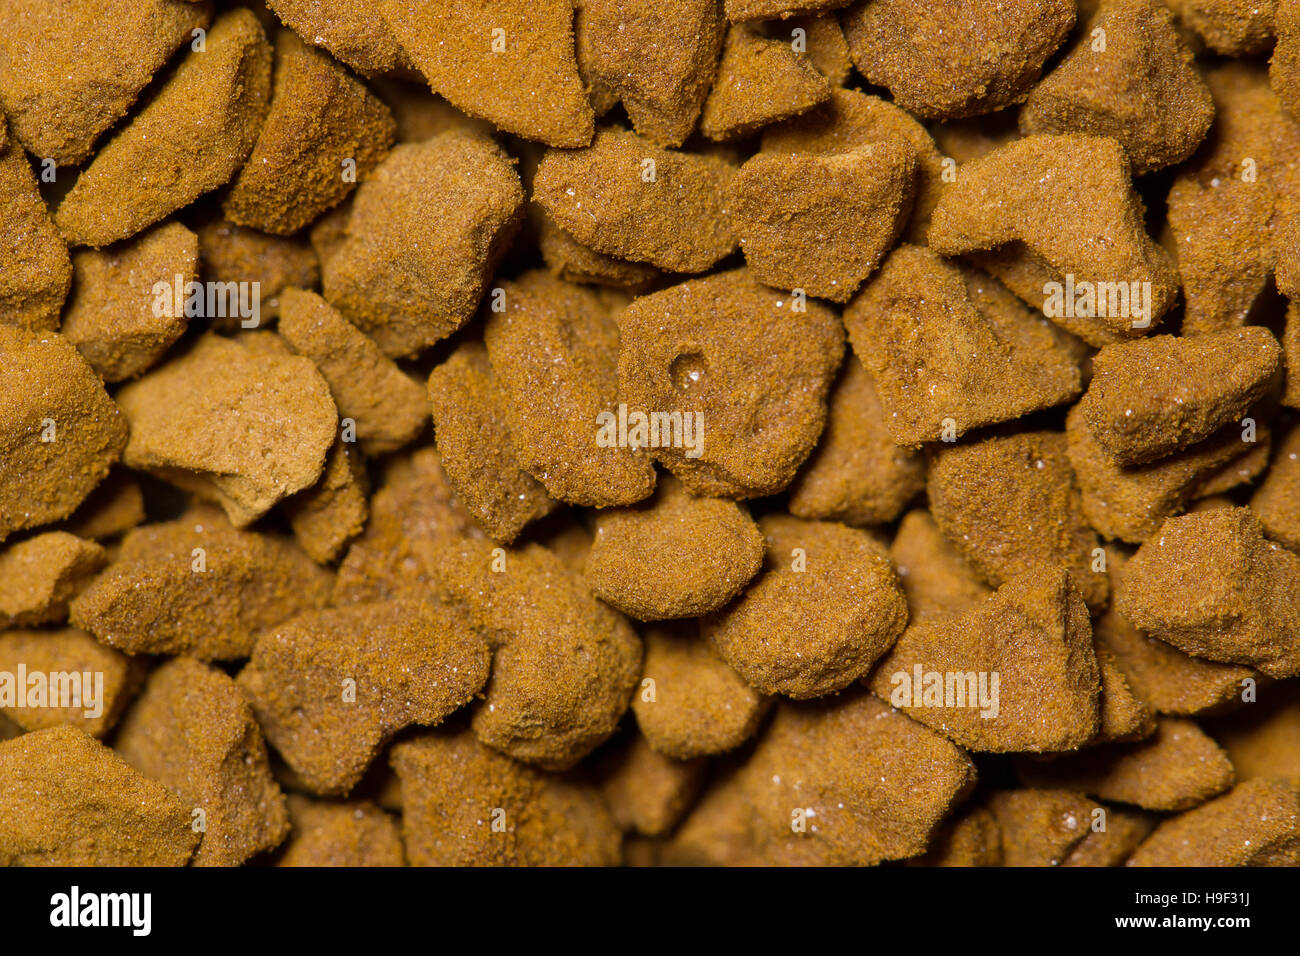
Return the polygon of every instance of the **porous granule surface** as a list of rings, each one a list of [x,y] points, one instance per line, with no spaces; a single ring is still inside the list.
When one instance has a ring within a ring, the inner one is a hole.
[[[1300,835],[1300,0],[0,0],[0,864],[334,867],[891,865],[900,885],[922,867],[1298,865]]]

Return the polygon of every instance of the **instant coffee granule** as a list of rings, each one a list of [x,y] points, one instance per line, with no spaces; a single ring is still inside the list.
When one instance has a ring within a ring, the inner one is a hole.
[[[1223,0],[657,0],[266,0],[0,0],[0,864],[100,866],[1300,866],[1300,3]]]

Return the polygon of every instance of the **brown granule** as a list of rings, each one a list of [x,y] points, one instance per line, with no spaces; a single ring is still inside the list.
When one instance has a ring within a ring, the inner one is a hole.
[[[258,284],[261,319],[273,319],[280,314],[280,295],[288,287],[308,289],[320,285],[320,264],[314,251],[303,239],[272,236],[236,225],[213,215],[194,227],[199,239],[199,252],[202,271],[208,280],[218,282],[245,281]],[[233,331],[243,320],[236,316],[206,316],[210,326],[220,331]]]
[[[1003,863],[1001,835],[997,820],[986,807],[974,806],[961,811],[938,829],[930,841],[928,850],[924,855],[908,861],[909,865],[932,867],[970,867],[999,866]]]
[[[27,706],[5,707],[4,714],[25,733],[63,725],[73,727],[101,739],[112,730],[141,684],[145,668],[125,655],[101,644],[90,635],[74,627],[54,630],[9,630],[0,632],[0,672],[16,676],[24,667],[29,679],[36,674],[45,675],[47,699],[44,705],[32,701],[29,683]],[[60,675],[78,675],[82,681],[80,703],[73,695],[69,706],[62,706],[54,699]],[[21,695],[25,689],[19,685],[15,689]]]
[[[746,26],[730,26],[712,88],[704,103],[700,123],[700,131],[711,140],[726,141],[751,135],[764,126],[800,114],[829,99],[831,87],[806,54],[795,52],[790,43],[769,39]]]
[[[0,552],[0,628],[15,626],[26,627],[66,619],[69,601],[108,560],[106,551],[97,544],[63,531],[50,531],[15,543]]]
[[[1151,832],[1159,819],[1148,813],[1120,808],[1106,808],[1106,826],[1104,830],[1091,830],[1071,851],[1061,865],[1073,867],[1111,867],[1125,865],[1131,854]]]
[[[850,5],[854,0],[725,0],[724,7],[727,18],[732,21],[762,20],[776,18],[787,18],[797,14],[834,10]]]
[[[265,744],[247,699],[233,680],[217,669],[188,658],[176,658],[155,670],[124,720],[115,740],[115,748],[128,764],[169,789],[201,820],[203,837],[193,863],[197,866],[237,866],[261,851],[276,847],[288,833],[289,823],[283,795],[271,776]]]
[[[819,15],[807,15],[778,20],[771,20],[751,25],[773,38],[792,45],[799,43],[815,68],[828,80],[832,87],[842,87],[848,80],[853,67],[848,47],[838,19],[832,12]]]
[[[538,212],[540,219],[538,246],[547,267],[559,278],[568,282],[599,285],[625,289],[634,292],[644,292],[657,283],[663,273],[655,267],[645,263],[633,262],[605,255],[584,245],[557,225],[536,203],[529,208]]]
[[[700,636],[698,627],[693,623],[673,625],[652,625],[644,628],[645,654],[642,680],[631,702],[639,729],[651,748],[667,757],[682,760],[727,752],[740,746],[754,735],[766,710],[766,700],[721,659],[711,644]]]
[[[0,324],[41,331],[55,330],[59,323],[59,315],[71,286],[73,270],[66,247],[51,219],[25,155],[17,141],[0,146],[0,258],[6,265],[0,276]],[[6,125],[0,117],[0,129]]]
[[[316,485],[288,499],[283,507],[298,544],[313,560],[326,565],[336,560],[347,543],[361,533],[368,516],[369,479],[361,452],[349,443],[340,441],[329,451],[321,478]]]
[[[267,5],[283,23],[293,29],[305,42],[327,50],[341,61],[364,74],[382,73],[406,65],[406,59],[396,39],[383,17],[378,16],[370,0],[266,0]]]
[[[282,867],[399,867],[405,863],[399,824],[389,815],[369,801],[331,802],[314,800],[291,793],[287,799],[291,830],[276,864]]]
[[[236,8],[219,18],[207,35],[204,52],[191,51],[147,106],[101,148],[60,203],[54,222],[70,244],[100,247],[130,237],[229,181],[248,157],[266,114],[270,91],[272,52],[259,21],[248,9]]]
[[[1241,56],[1265,52],[1273,39],[1274,31],[1274,11],[1278,0],[1171,0],[1170,6],[1184,25],[1192,31],[1211,51],[1228,56]]]
[[[143,493],[139,482],[127,471],[121,470],[110,474],[108,478],[95,488],[74,513],[59,526],[63,529],[81,538],[99,540],[116,537],[145,521]]]
[[[1082,794],[1067,789],[1021,789],[996,791],[988,800],[988,807],[995,818],[1001,835],[1002,865],[1010,867],[1041,867],[1062,865],[1093,831],[1098,819],[1098,811],[1108,815],[1108,808],[1100,807]]]
[[[701,760],[682,762],[664,756],[652,749],[641,735],[634,735],[621,751],[611,758],[612,768],[601,778],[601,792],[615,821],[624,832],[633,832],[652,837],[663,836],[672,830],[694,801],[705,781],[706,763]]]
[[[161,282],[174,305],[178,286],[183,291],[198,277],[199,238],[179,223],[163,224],[109,250],[78,250],[74,255],[75,286],[63,319],[62,332],[106,382],[117,382],[136,377],[158,362],[174,342],[185,332],[188,317],[183,308],[158,309],[157,285]],[[189,293],[182,291],[181,304]]]
[[[1300,776],[1300,701],[1294,688],[1283,685],[1267,689],[1258,703],[1241,709],[1236,713],[1209,726],[1209,731],[1227,753],[1235,769],[1237,782],[1271,776]]]
[[[1250,500],[1250,508],[1257,515],[1266,535],[1293,550],[1300,550],[1300,428],[1293,428],[1279,444],[1271,466],[1259,487]]]
[[[993,593],[974,570],[957,552],[944,536],[928,510],[919,508],[907,513],[901,520],[890,550],[890,555],[908,600],[911,622],[915,624],[926,618],[962,612],[974,609]]]
[[[1134,866],[1300,866],[1300,777],[1264,777],[1244,782],[1225,795],[1202,806],[1163,822],[1137,849],[1129,862]]]
[[[395,138],[396,125],[386,105],[326,54],[307,46],[294,33],[283,29],[276,35],[272,92],[266,119],[251,153],[223,199],[222,208],[230,222],[278,235],[289,235],[302,229],[345,197],[358,181],[366,179],[386,155]]]

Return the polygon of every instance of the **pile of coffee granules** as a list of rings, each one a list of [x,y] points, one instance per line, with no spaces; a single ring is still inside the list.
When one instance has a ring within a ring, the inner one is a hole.
[[[1300,865],[1300,0],[493,0],[0,0],[0,864],[143,865]]]

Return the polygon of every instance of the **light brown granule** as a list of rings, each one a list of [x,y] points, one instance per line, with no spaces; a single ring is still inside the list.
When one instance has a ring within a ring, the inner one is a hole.
[[[818,11],[834,10],[850,5],[854,0],[725,0],[724,6],[727,18],[732,21],[762,20],[776,18],[786,18],[793,15]]]
[[[728,31],[722,55],[711,91],[703,106],[700,127],[703,134],[713,140],[726,141],[750,135],[762,127],[804,112],[829,99],[831,87],[806,55],[794,51],[790,43],[769,39],[748,27],[732,26]]]
[[[786,487],[816,444],[825,422],[827,397],[843,356],[843,330],[830,309],[811,301],[799,312],[792,296],[764,288],[744,269],[688,281],[634,301],[620,316],[619,395],[630,412],[683,415],[682,441],[661,439],[654,453],[694,494],[746,498],[773,494]],[[685,413],[693,415],[696,441],[687,442]]]
[[[1227,56],[1241,56],[1265,52],[1274,36],[1274,13],[1277,0],[1171,0],[1169,5],[1179,17],[1180,21],[1214,52]]]
[[[335,57],[363,74],[382,73],[406,65],[406,58],[386,22],[376,11],[370,0],[266,0],[267,5],[282,22],[294,30],[307,43],[326,49]]]
[[[349,322],[317,294],[290,287],[283,292],[279,333],[296,353],[310,358],[328,385],[340,417],[354,422],[355,438],[367,454],[386,454],[411,442],[426,428],[421,385],[385,356],[375,342]]]
[[[198,237],[180,224],[172,222],[157,227],[109,250],[80,250],[72,256],[76,281],[61,330],[106,382],[118,382],[138,376],[158,361],[186,329],[189,317],[182,306],[189,295],[189,284],[198,278]],[[164,286],[160,307],[159,282]]]
[[[1266,535],[1294,550],[1300,550],[1300,428],[1293,428],[1279,444],[1275,457],[1263,481],[1250,500],[1250,508],[1258,516]]]
[[[587,149],[546,152],[536,173],[532,198],[567,232],[584,245],[606,255],[652,264],[667,271],[704,272],[736,248],[726,209],[726,189],[735,171],[728,163],[714,157],[663,149],[636,134],[615,129],[601,131]]]
[[[996,819],[986,807],[971,806],[951,817],[935,833],[925,854],[908,861],[908,865],[932,867],[969,867],[1000,866],[1002,862],[1001,832]]]
[[[769,515],[758,522],[766,541],[764,571],[735,603],[702,620],[701,632],[740,675],[762,693],[806,699],[837,692],[868,673],[873,664],[894,645],[907,623],[907,601],[883,545],[868,533],[830,522],[809,522],[787,516]]]
[[[368,177],[387,153],[395,138],[396,125],[389,110],[374,94],[326,54],[307,46],[290,30],[282,30],[276,35],[272,93],[265,122],[243,169],[235,177],[221,204],[227,220],[281,236],[299,231],[343,199],[357,183]]]
[[[663,274],[659,269],[646,263],[634,262],[605,255],[584,245],[562,229],[536,204],[532,204],[529,212],[536,211],[540,219],[538,245],[547,267],[559,278],[568,282],[592,284],[643,292],[655,284]]]
[[[986,114],[1023,100],[1038,79],[1045,63],[1074,27],[1076,11],[1072,0],[1020,0],[1013,4],[959,0],[867,0],[850,9],[841,20],[854,62],[869,82],[889,89],[898,105],[924,118],[947,118]]]
[[[158,783],[138,773],[107,748],[79,729],[60,727],[32,732],[0,745],[0,821],[0,866],[185,866],[201,836],[192,830],[189,808]]]
[[[635,832],[647,836],[663,836],[672,830],[697,797],[706,779],[706,760],[677,761],[658,753],[639,735],[633,735],[620,752],[610,758],[612,766],[601,778],[601,792],[616,823],[626,832]]]
[[[95,140],[125,115],[142,90],[178,47],[191,41],[193,30],[208,27],[213,12],[210,3],[167,0],[6,0],[0,4],[0,103],[13,122],[15,138],[35,156],[52,159],[60,166],[78,164],[90,156]]]
[[[82,538],[96,540],[111,538],[124,533],[145,520],[143,494],[140,484],[128,471],[120,470],[113,473],[90,494],[73,514],[59,525],[63,530]]]
[[[183,489],[220,504],[237,527],[249,525],[281,500],[316,483],[337,433],[337,413],[326,383],[309,359],[260,350],[210,333],[181,355],[121,390],[117,397],[132,431],[122,459],[129,467],[150,471]]]
[[[332,577],[286,540],[277,535],[234,530],[219,510],[204,505],[171,522],[148,524],[128,533],[114,562],[72,601],[71,621],[96,635],[99,639],[132,654],[190,654],[203,660],[233,660],[249,655],[256,632],[296,614],[324,606],[329,596]]]
[[[12,626],[30,626],[62,620],[66,617],[69,601],[108,560],[107,553],[99,545],[63,531],[49,531],[13,544],[0,552],[0,629]]]
[[[730,500],[692,496],[672,474],[661,477],[655,496],[639,507],[606,510],[596,518],[595,538],[585,565],[585,577],[596,596],[632,617],[644,621],[695,617],[720,608],[737,595],[760,569],[764,549],[762,536],[744,506]]]
[[[309,289],[319,285],[321,268],[314,250],[303,239],[276,237],[235,225],[217,216],[211,216],[194,227],[198,236],[201,267],[206,279],[218,282],[248,282],[257,284],[261,319],[273,319],[280,314],[280,297],[283,290],[290,287]],[[219,331],[234,331],[244,320],[236,316],[206,316],[209,326]]]
[[[283,867],[397,867],[405,864],[399,824],[389,815],[369,801],[331,802],[314,800],[292,793],[287,800],[292,830],[275,865]]]
[[[1041,867],[1062,865],[1093,831],[1099,819],[1098,810],[1107,815],[1108,810],[1075,791],[1054,789],[997,790],[989,799],[988,806],[996,820],[1000,831],[1004,865],[1010,867]]]
[[[0,394],[6,397],[0,404],[0,541],[16,531],[56,521],[70,515],[105,477],[111,465],[117,461],[127,441],[127,422],[91,367],[65,338],[52,333],[34,333],[0,324]]]
[[[911,147],[897,140],[866,144],[849,152],[830,156],[759,154],[744,165],[730,184],[728,204],[734,226],[752,275],[768,285],[785,290],[795,290],[841,303],[848,301],[897,240],[911,212],[916,164]]]
[[[917,508],[907,513],[900,523],[889,553],[908,600],[912,624],[927,618],[972,610],[993,593],[974,570],[949,543],[927,509]]]
[[[104,738],[114,727],[140,686],[146,667],[97,641],[90,635],[73,627],[54,630],[8,630],[0,633],[0,671],[18,696],[11,706],[4,706],[4,714],[25,733],[62,725],[77,728],[97,738]],[[69,688],[67,681],[80,679],[80,698]],[[44,699],[37,698],[32,682],[38,675]],[[18,683],[20,668],[26,670],[27,686]],[[60,692],[71,694],[67,699],[59,700]]]
[[[339,441],[328,453],[322,476],[316,485],[288,499],[285,503],[285,512],[298,543],[311,558],[322,565],[335,561],[347,543],[361,533],[368,516],[369,479],[361,452],[350,443]]]
[[[309,612],[262,633],[247,665],[239,674],[238,683],[251,696],[253,709],[268,740],[314,793],[345,794],[356,784],[390,735],[411,724],[434,726],[475,697],[487,679],[491,657],[487,646],[464,613],[417,602],[388,602]]]
[[[265,117],[270,93],[271,48],[255,15],[245,8],[235,8],[221,17],[207,34],[204,52],[191,51],[150,102],[100,149],[59,205],[54,222],[70,244],[101,247],[133,235],[230,180],[249,155]]]
[[[120,727],[114,746],[126,762],[151,779],[160,782],[184,802],[192,816],[200,810],[203,838],[194,860],[195,866],[237,866],[260,852],[276,847],[288,833],[289,823],[283,795],[271,776],[265,744],[247,699],[233,680],[215,668],[187,658],[177,658],[156,669]]]
[[[556,147],[578,147],[590,144],[595,122],[575,60],[572,0],[494,0],[490,6],[471,0],[384,0],[369,15],[380,14],[407,56],[428,81],[432,89],[465,112],[488,120],[499,128]]]
[[[1300,866],[1300,777],[1262,777],[1240,784],[1227,794],[1202,806],[1163,822],[1133,854],[1129,865],[1166,867],[1181,866]]]
[[[641,681],[631,703],[640,732],[654,750],[674,759],[683,760],[734,750],[754,735],[766,710],[767,701],[722,660],[709,642],[703,639],[695,622],[651,625],[643,629],[645,656]]]
[[[59,315],[71,286],[73,271],[66,247],[51,219],[26,156],[17,141],[0,146],[0,260],[6,264],[0,275],[0,324],[42,331],[58,328]]]
[[[451,132],[421,143],[399,145],[356,192],[343,237],[331,254],[322,256],[324,297],[391,357],[417,354],[458,329],[472,316],[491,274],[517,230],[524,195],[510,157],[488,140]]]
[[[1267,688],[1259,701],[1222,720],[1208,725],[1208,730],[1226,751],[1235,769],[1237,781],[1241,783],[1254,778],[1280,775],[1300,776],[1300,700],[1294,686],[1281,685],[1274,688]]]

